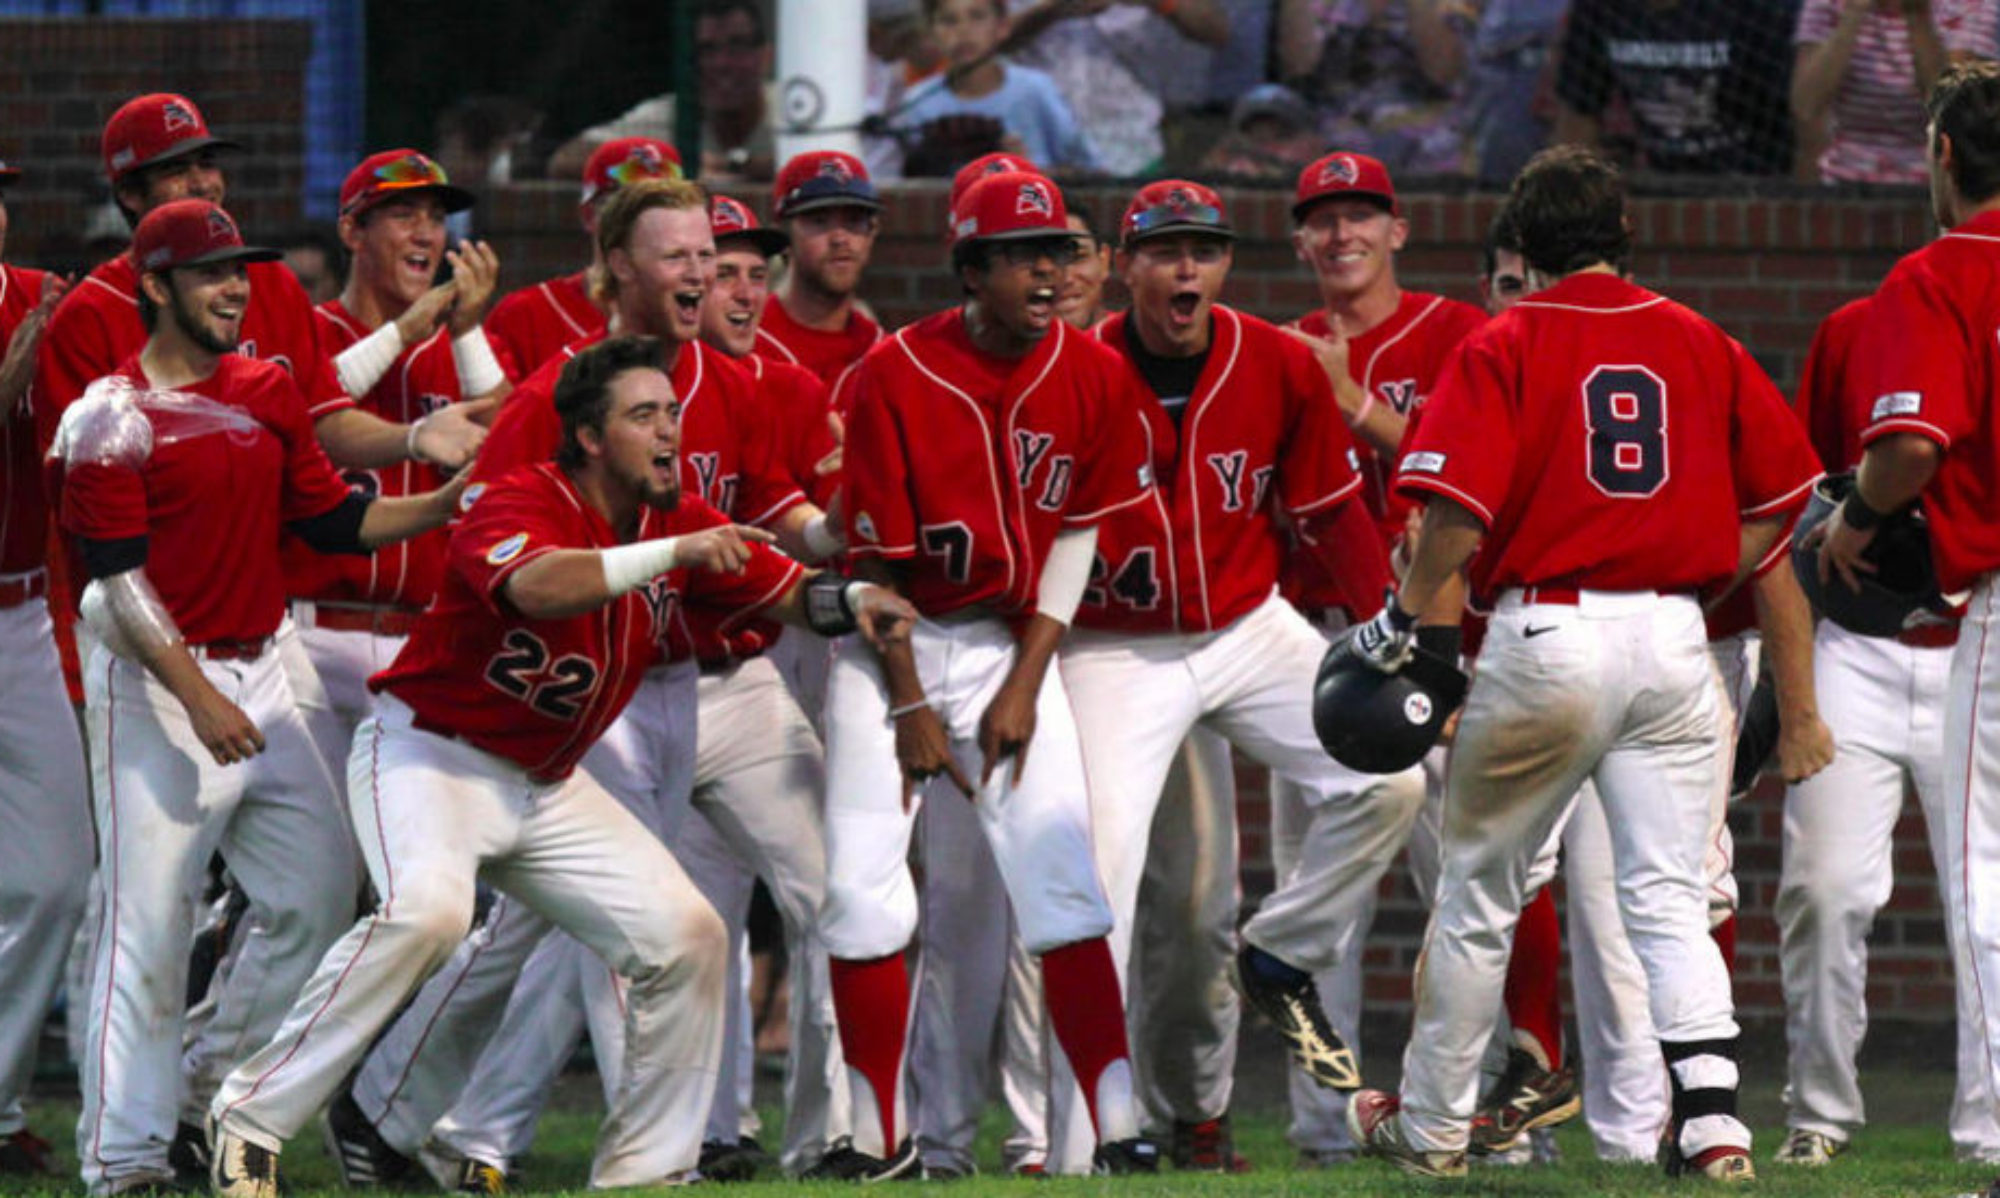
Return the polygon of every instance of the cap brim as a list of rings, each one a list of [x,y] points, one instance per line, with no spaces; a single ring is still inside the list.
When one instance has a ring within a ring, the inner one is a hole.
[[[383,203],[416,195],[431,195],[440,199],[448,215],[475,207],[476,197],[472,192],[452,184],[420,183],[403,186],[387,186],[367,197],[344,215],[357,216]]]
[[[1361,190],[1339,190],[1324,193],[1294,204],[1291,212],[1295,223],[1302,221],[1306,213],[1316,206],[1326,201],[1355,199],[1374,202],[1393,214],[1397,209],[1396,198],[1385,193]]]
[[[1151,239],[1177,234],[1205,235],[1221,240],[1236,241],[1240,235],[1231,227],[1191,222],[1176,222],[1128,235],[1123,240],[1124,245],[1129,246]]]
[[[727,242],[742,240],[749,241],[759,253],[768,258],[784,252],[790,248],[791,238],[781,230],[767,227],[750,229],[727,232],[715,238],[719,250]]]
[[[1056,239],[1074,237],[1078,235],[1077,231],[1064,227],[1031,228],[1011,230],[990,234],[978,234],[957,239],[960,243],[977,241],[992,242],[1029,240],[1038,239]]]
[[[161,153],[143,162],[136,163],[121,173],[120,178],[137,170],[175,160],[207,149],[226,150],[240,152],[244,149],[241,144],[233,140],[211,136],[204,136],[187,139],[177,143]]]
[[[274,248],[257,246],[240,246],[215,251],[174,265],[171,269],[237,261],[252,262],[273,262],[283,260],[283,251]]]
[[[836,207],[856,207],[878,212],[884,208],[882,202],[877,198],[843,194],[808,198],[797,202],[779,212],[779,219],[786,219],[806,212]]]

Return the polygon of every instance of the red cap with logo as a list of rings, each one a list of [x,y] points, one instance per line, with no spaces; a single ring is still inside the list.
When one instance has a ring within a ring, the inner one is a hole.
[[[683,163],[678,151],[666,142],[646,137],[625,137],[604,143],[592,153],[584,168],[580,205],[586,205],[626,184],[643,178],[683,178]]]
[[[182,199],[163,204],[148,212],[134,231],[132,252],[141,272],[159,272],[181,267],[232,261],[274,261],[283,257],[280,250],[245,245],[234,221],[220,206],[202,199]]]
[[[710,212],[712,234],[719,250],[726,239],[743,239],[751,242],[759,253],[768,258],[790,248],[789,236],[784,231],[760,225],[754,212],[742,202],[727,196],[717,194],[712,196]]]
[[[985,176],[1006,172],[1040,173],[1038,167],[1026,156],[994,151],[975,159],[958,170],[953,177],[948,204],[948,222],[952,219],[951,214],[956,212],[960,200],[971,186]]]
[[[435,195],[441,200],[447,213],[460,211],[474,206],[475,198],[471,192],[451,184],[443,168],[427,156],[413,149],[398,149],[377,153],[365,159],[351,171],[344,181],[339,194],[339,215],[358,216],[374,206],[389,199],[417,194]]]
[[[1048,178],[1036,172],[1012,171],[984,176],[967,189],[956,209],[951,233],[954,244],[978,240],[1008,240],[1070,235],[1065,205],[1059,187]]]
[[[212,136],[201,113],[187,97],[169,93],[153,93],[130,100],[112,115],[102,133],[101,151],[107,175],[114,185],[137,169],[211,147],[241,149],[237,143]]]
[[[836,151],[812,151],[796,155],[785,163],[774,184],[772,195],[772,208],[776,218],[781,220],[815,209],[840,206],[859,207],[878,212],[882,206],[864,163],[852,155]]]
[[[1393,213],[1398,212],[1397,198],[1389,173],[1381,162],[1369,156],[1345,152],[1334,152],[1306,166],[1298,178],[1293,214],[1295,222],[1301,220],[1312,205],[1329,198],[1358,198],[1376,201]]]
[[[1194,233],[1233,240],[1238,236],[1231,226],[1219,195],[1208,187],[1191,181],[1168,179],[1148,184],[1133,197],[1119,222],[1122,244],[1129,247],[1148,238],[1173,233]]]

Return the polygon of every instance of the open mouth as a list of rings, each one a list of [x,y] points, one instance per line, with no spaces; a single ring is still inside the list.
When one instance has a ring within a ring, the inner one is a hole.
[[[676,480],[678,467],[677,454],[671,451],[666,451],[655,455],[652,460],[653,468],[663,482],[670,483]]]
[[[1169,301],[1169,312],[1175,323],[1180,324],[1190,323],[1194,320],[1202,302],[1202,296],[1197,292],[1182,291],[1173,295]]]
[[[756,313],[748,309],[729,312],[725,314],[726,323],[734,329],[748,329],[753,325]]]
[[[704,293],[700,290],[675,292],[673,302],[683,322],[693,322],[698,321]]]
[[[435,260],[431,255],[422,253],[413,253],[402,257],[402,263],[407,269],[427,279],[431,276],[435,268]]]
[[[1026,296],[1027,306],[1031,312],[1045,312],[1053,309],[1057,299],[1057,292],[1055,286],[1044,286],[1031,289]]]

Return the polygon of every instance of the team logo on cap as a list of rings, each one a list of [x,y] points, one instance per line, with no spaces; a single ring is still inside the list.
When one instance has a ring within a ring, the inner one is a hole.
[[[164,127],[167,132],[199,129],[200,122],[192,110],[185,104],[177,100],[170,99],[163,104],[161,109]]]
[[[1318,186],[1345,185],[1352,185],[1358,182],[1359,170],[1353,159],[1345,155],[1339,155],[1329,159],[1319,173]]]
[[[1037,215],[1053,218],[1054,213],[1053,200],[1046,186],[1038,182],[1024,182],[1020,186],[1015,209],[1015,215]]]
[[[625,161],[643,168],[648,171],[657,174],[665,171],[665,160],[656,146],[642,143],[632,147],[628,153]]]
[[[1197,201],[1193,194],[1185,188],[1176,187],[1170,190],[1162,202],[1167,211],[1177,217],[1186,217],[1196,206]]]
[[[211,240],[240,240],[240,236],[231,218],[221,208],[212,208],[207,215],[207,232]]]
[[[715,232],[748,230],[751,226],[748,215],[741,205],[727,198],[718,198],[715,202],[712,224]]]
[[[843,185],[853,182],[853,173],[843,160],[829,156],[818,164],[816,175],[825,178],[830,178]]]

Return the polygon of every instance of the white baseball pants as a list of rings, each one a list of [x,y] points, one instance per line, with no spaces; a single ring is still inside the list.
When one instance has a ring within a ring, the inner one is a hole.
[[[1987,574],[1974,586],[1951,661],[1945,700],[1943,759],[1943,842],[1949,867],[1940,870],[1945,909],[1957,925],[1956,947],[1971,978],[1974,1001],[1973,1019],[1961,1025],[1960,1036],[1973,1042],[1972,1054],[1961,1051],[1961,1067],[1976,1062],[1983,1077],[1966,1091],[1985,1100],[2000,1093],[2000,879],[1993,863],[2000,858],[2000,600],[1995,575]]]

